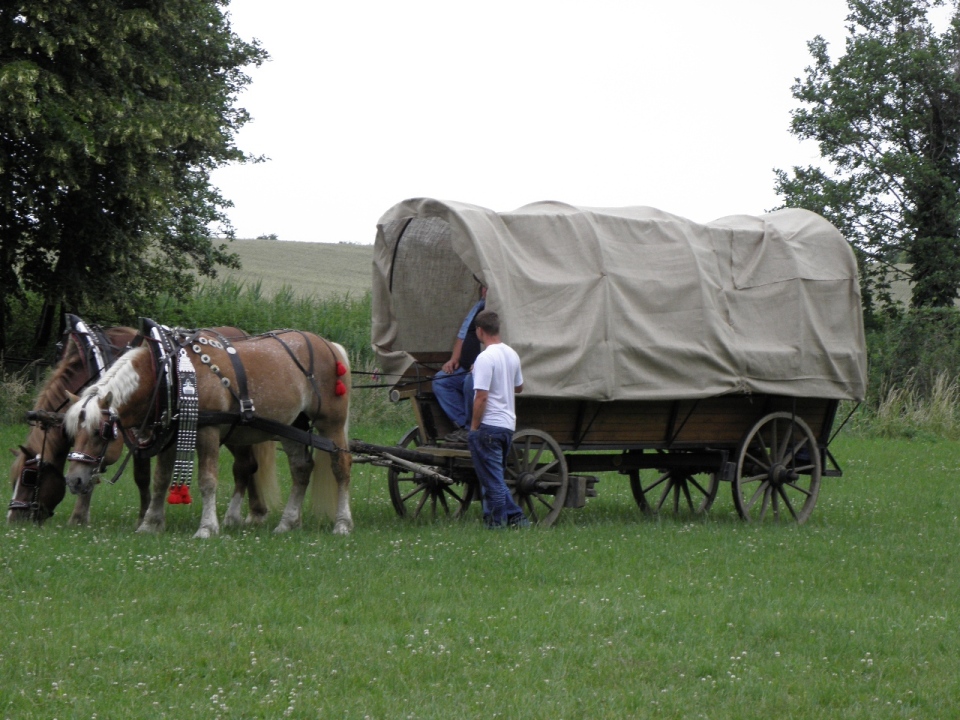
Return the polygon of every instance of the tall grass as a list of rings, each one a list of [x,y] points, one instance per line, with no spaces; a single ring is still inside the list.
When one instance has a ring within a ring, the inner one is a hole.
[[[0,362],[0,425],[21,422],[25,412],[31,408],[35,385],[30,381],[33,370],[32,366],[27,366],[18,371],[8,370]]]
[[[919,383],[914,374],[909,374],[900,385],[882,387],[876,394],[876,401],[863,407],[852,424],[857,434],[885,438],[908,438],[925,437],[929,438],[960,439],[960,379],[943,372],[935,376],[931,383]]]

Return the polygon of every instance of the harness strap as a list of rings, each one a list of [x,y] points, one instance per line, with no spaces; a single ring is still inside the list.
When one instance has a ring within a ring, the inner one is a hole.
[[[199,399],[196,372],[186,350],[181,347],[178,357],[178,429],[176,443],[176,455],[172,482],[177,485],[189,485],[192,477],[197,436],[197,423],[199,407]]]
[[[239,414],[227,412],[199,412],[199,426],[222,425],[236,425],[240,424],[278,436],[330,453],[338,453],[344,450],[325,437],[272,420],[256,416],[252,416],[249,420],[240,418]]]
[[[254,403],[249,396],[246,372],[236,349],[227,338],[219,333],[216,333],[226,352],[232,364],[236,377],[236,381],[237,387],[236,391],[228,387],[240,406],[240,413],[244,423],[250,418],[254,417],[255,409]]]
[[[279,336],[272,332],[264,334],[275,339],[284,348],[296,365],[307,378],[309,380],[317,398],[319,411],[319,407],[322,402],[322,397],[314,375],[314,356],[312,344],[302,331],[287,331],[290,332],[298,332],[304,340],[308,349],[309,363],[309,369],[305,368],[300,362],[291,349]]]

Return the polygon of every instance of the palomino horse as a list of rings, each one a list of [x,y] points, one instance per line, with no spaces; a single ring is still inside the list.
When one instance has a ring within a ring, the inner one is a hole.
[[[334,533],[347,535],[354,527],[349,505],[351,457],[346,448],[349,407],[349,370],[345,349],[308,332],[281,330],[232,341],[206,330],[187,340],[179,351],[180,361],[192,356],[197,363],[195,377],[199,421],[195,439],[202,502],[201,523],[195,537],[207,538],[220,532],[215,508],[219,445],[245,446],[279,438],[287,455],[292,478],[291,494],[275,532],[284,532],[300,525],[302,503],[313,475],[313,497],[334,521]],[[96,468],[101,465],[111,437],[119,431],[136,434],[159,425],[155,416],[155,399],[164,393],[163,378],[149,341],[124,355],[99,382],[88,388],[66,414],[65,427],[76,439],[66,483],[72,492],[88,492]],[[160,532],[165,526],[165,500],[178,450],[173,443],[159,455],[151,500],[138,532]],[[315,462],[308,444],[325,449]],[[317,436],[305,431],[312,427]]]
[[[7,522],[32,521],[41,524],[50,517],[65,495],[66,484],[63,472],[71,442],[62,426],[63,416],[59,413],[70,402],[69,398],[100,377],[101,368],[89,352],[95,345],[103,365],[110,365],[127,350],[138,331],[128,327],[88,328],[78,322],[65,332],[62,356],[38,394],[33,411],[29,413],[31,428],[26,440],[14,453],[16,458],[10,472],[13,496],[8,508]],[[233,469],[236,487],[224,524],[239,524],[242,520],[240,509],[243,496],[249,489],[250,522],[262,522],[268,511],[268,505],[276,505],[279,492],[275,470],[275,447],[273,443],[264,443],[253,448],[237,448]],[[149,505],[150,458],[133,454],[134,478],[140,494],[139,525]],[[92,487],[90,492],[79,494],[68,523],[78,525],[89,524]],[[110,444],[105,457],[107,464],[113,463],[123,451],[123,439],[118,437]],[[216,330],[231,336],[244,336],[243,330],[225,326]]]

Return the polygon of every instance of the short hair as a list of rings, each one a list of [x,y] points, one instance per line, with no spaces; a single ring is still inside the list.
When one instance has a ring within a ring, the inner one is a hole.
[[[483,310],[476,315],[475,322],[477,327],[481,328],[490,335],[495,336],[500,335],[500,320],[498,315],[495,311],[489,310]]]

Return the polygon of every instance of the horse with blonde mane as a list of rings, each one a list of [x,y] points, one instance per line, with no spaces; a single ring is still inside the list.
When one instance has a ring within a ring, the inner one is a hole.
[[[194,377],[188,369],[190,397],[196,392],[197,421],[195,441],[202,508],[200,526],[194,537],[207,538],[219,533],[216,504],[219,446],[244,447],[278,438],[288,457],[292,479],[291,493],[275,532],[286,532],[302,523],[301,507],[311,481],[314,500],[334,521],[334,534],[348,534],[353,526],[349,503],[351,457],[347,449],[347,426],[349,410],[349,365],[344,347],[308,332],[279,329],[262,335],[228,340],[219,334],[205,330],[178,340],[177,363],[198,361]],[[75,493],[88,492],[97,471],[107,459],[106,454],[113,436],[122,433],[140,443],[167,429],[157,412],[156,397],[170,393],[150,338],[124,355],[100,381],[86,389],[66,413],[65,428],[76,437],[66,480],[68,488]],[[150,503],[137,532],[161,532],[165,525],[165,503],[181,438],[160,451]],[[312,448],[324,450],[314,460]]]
[[[26,439],[14,453],[15,459],[10,472],[13,495],[8,507],[7,521],[11,523],[31,521],[41,524],[51,517],[66,493],[64,469],[72,441],[64,430],[62,410],[69,404],[70,398],[98,379],[127,349],[138,333],[133,328],[88,326],[75,316],[68,316],[68,326],[64,334],[62,355],[37,395],[33,410],[27,414],[31,427]],[[275,444],[264,443],[250,448],[237,448],[233,470],[235,484],[234,493],[223,524],[230,525],[244,523],[241,512],[243,495],[249,494],[248,523],[262,522],[271,508],[279,505],[279,490],[275,469]],[[132,453],[134,480],[139,490],[140,504],[137,525],[142,522],[150,501],[150,458]],[[93,485],[88,492],[79,494],[68,523],[73,525],[89,524]],[[124,447],[123,438],[117,437],[110,443],[105,455],[106,464],[111,464],[119,458]],[[243,331],[232,326],[214,329],[230,336],[246,336]]]

